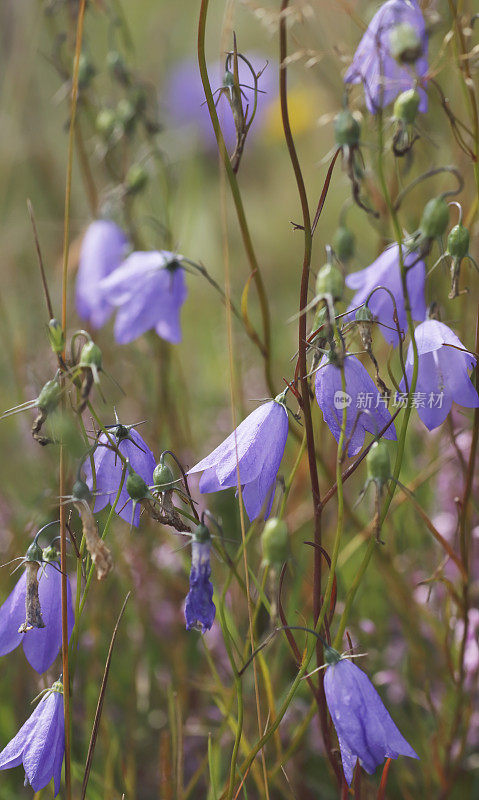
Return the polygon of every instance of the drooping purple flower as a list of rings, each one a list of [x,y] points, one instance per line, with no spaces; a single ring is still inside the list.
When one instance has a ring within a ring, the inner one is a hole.
[[[346,783],[351,784],[357,759],[368,774],[372,774],[385,758],[395,759],[400,755],[419,758],[413,749],[402,735],[393,721],[376,690],[365,673],[348,659],[342,658],[333,648],[326,648],[325,657],[328,663],[324,678],[324,687],[328,708],[337,733]]]
[[[418,366],[418,377],[412,400],[422,421],[429,430],[436,428],[445,420],[454,401],[463,407],[472,408],[479,406],[479,396],[469,377],[468,371],[474,368],[476,360],[470,353],[466,352],[463,344],[450,328],[440,321],[430,319],[425,321],[416,328],[414,335],[417,345],[419,359]],[[410,385],[413,370],[414,356],[412,343],[410,343],[405,364],[407,378]],[[406,385],[403,377],[400,386],[401,391],[405,392]]]
[[[0,656],[7,655],[22,642],[26,658],[34,669],[42,675],[53,663],[57,656],[61,646],[62,636],[61,593],[61,574],[58,563],[53,562],[40,565],[38,584],[38,594],[43,621],[45,627],[41,628],[34,627],[22,633],[18,631],[25,619],[26,572],[23,573],[12,592],[0,608]],[[74,623],[74,617],[70,581],[67,579],[67,596],[68,630],[70,636]]]
[[[23,763],[25,774],[25,785],[30,785],[36,793],[49,784],[53,777],[54,783],[54,798],[58,795],[60,789],[61,775],[65,746],[63,695],[63,685],[58,680],[42,698],[31,715],[16,735],[7,745],[0,754],[0,770],[12,768]]]
[[[316,374],[315,389],[316,399],[323,414],[324,419],[335,439],[339,441],[344,407],[346,407],[345,443],[349,439],[348,456],[354,456],[362,448],[366,431],[375,435],[390,421],[391,417],[384,400],[362,363],[354,355],[347,355],[344,360],[345,392],[343,392],[341,369],[330,362],[324,356]],[[397,436],[393,422],[384,434],[384,438],[395,440]]]
[[[399,326],[402,331],[407,330],[407,321],[399,258],[399,247],[396,243],[385,249],[377,259],[365,269],[352,273],[346,277],[346,285],[356,291],[348,310],[356,308],[365,302],[372,290],[380,286],[385,286],[394,296],[397,308]],[[424,292],[425,282],[425,264],[414,251],[410,252],[403,245],[404,264],[411,267],[407,273],[406,281],[411,307],[411,313],[414,320],[423,321],[426,315],[426,308]],[[386,341],[396,346],[399,340],[393,316],[394,306],[389,293],[382,289],[375,292],[368,302],[368,307],[380,323],[379,328]]]
[[[95,220],[88,228],[82,241],[76,284],[76,308],[80,317],[87,320],[93,328],[98,328],[105,324],[112,312],[113,306],[100,288],[100,282],[116,269],[124,259],[128,248],[128,240],[122,230],[114,222],[107,220]]]
[[[428,45],[424,19],[416,0],[388,0],[379,9],[371,21],[358,46],[351,64],[344,77],[346,83],[363,83],[367,110],[373,114],[390,104],[401,92],[414,87],[416,79],[424,78],[428,69],[427,49]],[[400,63],[391,53],[391,37],[396,38],[400,30],[407,43],[412,37],[415,41],[414,53],[405,49],[404,63]],[[424,113],[427,109],[427,96],[423,88],[419,88],[420,101],[419,110]]]
[[[190,587],[185,603],[185,617],[187,630],[194,628],[203,633],[211,628],[214,620],[216,609],[212,600],[213,592],[213,587],[210,580],[211,571],[210,558],[211,541],[208,530],[205,525],[199,525],[192,539],[191,545],[192,549],[192,557],[189,583]]]
[[[174,126],[189,126],[195,132],[204,148],[216,151],[217,145],[207,105],[197,61],[185,60],[174,66],[169,76],[165,92],[165,106]],[[274,71],[267,67],[261,75],[258,81],[257,109],[254,121],[248,136],[249,140],[260,127],[265,118],[265,113],[278,93]],[[225,92],[215,94],[217,105],[217,112],[227,147],[234,147],[236,135],[234,120],[230,105]],[[238,75],[244,94],[242,100],[244,113],[248,105],[248,117],[252,112],[254,101],[253,79],[245,62],[238,58]],[[224,74],[224,61],[208,64],[208,74],[213,91],[221,87]],[[261,71],[268,60],[256,54],[246,54],[256,72]]]
[[[139,251],[133,253],[108,277],[101,281],[100,288],[111,304],[117,307],[114,331],[116,341],[121,344],[129,343],[147,331],[154,328],[160,337],[174,344],[181,342],[180,309],[186,298],[187,291],[184,279],[184,270],[181,266],[181,256],[167,251]]]
[[[95,513],[114,503],[123,477],[123,484],[116,507],[116,513],[125,520],[138,527],[141,507],[137,504],[133,515],[132,501],[126,489],[127,471],[121,459],[112,447],[105,433],[101,433],[98,443],[93,455],[96,476],[95,503],[93,509]],[[141,436],[133,427],[119,424],[109,427],[109,434],[119,451],[130,463],[131,467],[145,482],[148,486],[153,484],[153,472],[156,465],[156,461],[152,452]],[[93,491],[93,480],[90,457],[84,461],[82,468],[85,474],[85,480],[90,490]]]
[[[200,493],[214,492],[237,486],[237,465],[239,470],[243,498],[246,511],[250,520],[256,519],[266,503],[265,519],[269,515],[274,495],[276,477],[284,451],[288,432],[288,415],[285,406],[279,397],[262,405],[250,414],[236,429],[232,434],[209,455],[189,470],[189,474],[205,470],[199,482]]]

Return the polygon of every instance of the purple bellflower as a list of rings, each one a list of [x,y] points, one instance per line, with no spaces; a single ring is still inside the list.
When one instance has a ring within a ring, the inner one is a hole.
[[[12,768],[23,763],[25,774],[25,785],[30,785],[36,793],[45,787],[54,779],[54,798],[58,795],[60,789],[61,775],[65,746],[63,695],[63,687],[61,681],[56,681],[48,692],[44,694],[34,711],[15,736],[7,745],[0,754],[0,770]]]
[[[366,103],[369,112],[373,114],[390,104],[403,91],[414,88],[416,78],[423,79],[428,70],[427,49],[428,45],[424,19],[416,0],[388,0],[379,9],[371,21],[359,44],[351,64],[344,77],[346,83],[363,83]],[[409,43],[412,35],[414,42],[412,50],[406,46],[402,63],[393,56],[394,49],[392,40],[399,33],[405,37],[405,42]],[[419,110],[424,113],[427,109],[427,96],[423,88],[419,88],[420,101]]]
[[[328,708],[337,733],[346,783],[351,784],[357,759],[368,774],[372,774],[385,758],[396,759],[399,755],[420,758],[399,731],[384,705],[378,693],[365,673],[348,659],[342,658],[333,648],[326,648],[325,657],[328,663],[324,678],[324,687]]]
[[[0,656],[7,655],[22,642],[26,659],[38,673],[42,674],[50,667],[56,658],[61,647],[62,635],[61,596],[61,574],[58,563],[42,563],[39,570],[38,595],[44,627],[40,628],[33,627],[23,633],[18,631],[25,620],[26,572],[23,573],[12,592],[0,608]],[[67,579],[67,596],[68,630],[70,636],[74,623],[74,617],[70,581]]]
[[[265,520],[269,515],[273,501],[276,477],[284,451],[288,432],[288,414],[283,401],[284,395],[279,395],[276,399],[265,403],[252,412],[236,429],[232,434],[209,455],[189,470],[189,474],[205,470],[199,482],[200,493],[214,492],[237,486],[237,466],[239,470],[243,501],[250,521],[257,517],[265,504],[266,508]]]
[[[109,504],[113,506],[123,477],[123,484],[116,507],[116,513],[126,521],[138,527],[140,515],[140,505],[136,504],[133,515],[133,503],[126,489],[127,471],[121,459],[113,449],[106,435],[102,433],[98,440],[98,445],[95,450],[93,456],[96,478],[96,496],[93,510],[95,514]],[[131,425],[127,426],[119,424],[110,427],[108,432],[111,438],[124,458],[129,460],[131,467],[145,482],[149,487],[153,482],[153,474],[156,464],[153,454],[139,433]],[[89,489],[93,492],[93,480],[90,457],[84,461],[82,468],[85,474],[85,479]]]
[[[210,558],[211,541],[209,531],[205,525],[199,524],[194,533],[191,541],[192,553],[191,568],[189,582],[190,588],[186,598],[184,610],[187,630],[194,628],[203,633],[211,628],[214,620],[216,609],[212,599],[213,593],[213,587],[210,580],[211,571]]]
[[[116,269],[125,258],[128,247],[128,241],[124,233],[114,222],[107,220],[97,220],[90,224],[83,239],[76,282],[76,306],[79,316],[89,322],[93,328],[98,328],[104,325],[113,311],[113,306],[100,288],[100,282]]]
[[[160,337],[174,344],[181,342],[180,309],[186,298],[187,291],[184,279],[184,270],[181,265],[182,256],[166,251],[133,252],[110,276],[101,281],[100,289],[111,304],[118,308],[114,327],[115,340],[120,344],[129,343],[153,327]]]
[[[476,360],[470,353],[466,352],[463,344],[450,328],[440,321],[431,319],[425,321],[417,327],[414,334],[417,345],[419,361],[417,382],[413,396],[420,418],[429,430],[436,428],[445,420],[454,401],[463,407],[474,408],[479,406],[479,396],[469,377],[468,371],[474,368]],[[412,376],[414,357],[412,343],[410,343],[405,364],[407,380],[409,384]],[[401,391],[405,393],[406,385],[403,377],[400,386]]]
[[[343,392],[341,369],[330,362],[324,356],[316,374],[315,389],[316,399],[323,414],[324,419],[335,439],[339,441],[342,423],[343,407],[347,409],[346,416],[345,441],[349,440],[348,457],[357,454],[363,445],[366,431],[376,435],[390,421],[391,416],[377,388],[362,363],[354,355],[347,355],[344,360],[345,392]],[[384,434],[384,438],[395,440],[397,436],[393,422]]]
[[[407,327],[407,322],[399,259],[399,246],[395,244],[384,250],[374,262],[364,269],[350,274],[346,278],[346,285],[356,291],[348,310],[356,308],[364,303],[373,289],[380,286],[387,287],[395,299],[400,330],[405,331]],[[425,282],[425,262],[419,259],[415,252],[409,252],[403,247],[405,266],[415,265],[408,270],[406,280],[411,306],[411,313],[414,320],[423,321],[426,315],[426,308],[424,292]],[[394,307],[391,297],[385,290],[381,289],[374,293],[368,301],[368,308],[380,323],[380,330],[387,342],[395,346],[400,342],[393,317]]]

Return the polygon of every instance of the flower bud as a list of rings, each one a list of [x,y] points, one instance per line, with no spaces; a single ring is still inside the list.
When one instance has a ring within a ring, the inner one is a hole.
[[[334,252],[339,260],[345,262],[349,260],[353,256],[355,247],[355,238],[353,233],[348,228],[343,225],[340,225],[334,234],[332,241],[332,245]]]
[[[130,467],[130,471],[126,481],[126,489],[131,499],[135,501],[139,501],[146,498],[149,494],[149,490],[147,484],[139,474],[134,472]]]
[[[42,558],[42,549],[39,544],[35,541],[33,541],[28,548],[25,557],[25,561],[30,562],[41,562]]]
[[[384,441],[374,442],[366,457],[368,478],[383,486],[391,477],[391,471],[389,453],[388,447]]]
[[[153,484],[163,491],[171,491],[174,487],[174,476],[170,467],[166,464],[160,461],[156,466],[153,472]]]
[[[415,63],[422,53],[422,42],[415,28],[411,25],[407,23],[402,23],[392,28],[389,38],[389,43],[391,55],[401,64],[411,64]]]
[[[48,328],[48,333],[51,347],[54,353],[59,354],[63,352],[65,345],[65,338],[63,330],[60,322],[57,319],[53,318],[49,321]]]
[[[110,137],[114,130],[117,119],[115,112],[111,109],[105,108],[98,113],[95,121],[95,125],[97,132],[107,139]]]
[[[233,89],[234,85],[234,75],[230,70],[226,70],[224,74],[223,81],[223,87],[231,91]]]
[[[359,124],[348,109],[344,109],[337,114],[334,123],[334,131],[336,144],[341,147],[346,145],[351,146],[358,145],[360,137],[360,126]]]
[[[72,498],[73,502],[78,501],[86,501],[88,502],[91,498],[91,493],[89,488],[85,481],[79,479],[74,482],[72,489]]]
[[[447,243],[447,253],[454,258],[462,259],[469,253],[470,235],[468,229],[461,224],[458,224],[452,228],[448,236]]]
[[[59,402],[61,394],[61,388],[58,381],[55,377],[53,380],[47,381],[40,392],[35,405],[41,410],[47,413],[49,413],[55,409]]]
[[[135,105],[126,98],[122,98],[117,105],[116,114],[117,119],[127,133],[131,132],[134,126],[136,111]]]
[[[446,229],[449,219],[449,208],[443,196],[439,196],[430,200],[425,207],[422,216],[419,229],[423,236],[429,239],[434,239],[443,235]]]
[[[133,164],[128,171],[125,181],[128,194],[136,194],[142,191],[148,180],[148,173],[142,165],[138,164]]]
[[[319,270],[316,281],[315,288],[316,295],[331,295],[334,301],[340,300],[342,298],[344,289],[344,278],[340,270],[332,264],[328,262]]]
[[[288,559],[289,553],[289,539],[287,526],[285,522],[278,518],[270,518],[266,523],[261,536],[261,541],[263,560],[263,564],[279,567]]]
[[[42,550],[42,561],[45,562],[50,563],[54,562],[58,560],[58,551],[54,545],[50,545]]]
[[[102,368],[102,353],[99,347],[90,339],[83,347],[80,354],[80,365],[83,367],[94,367],[100,372]]]
[[[195,541],[199,543],[204,543],[210,541],[211,537],[209,530],[205,524],[201,523],[194,529],[192,536]]]
[[[414,89],[410,89],[401,93],[397,98],[394,104],[393,115],[395,119],[400,121],[407,125],[411,125],[415,122],[420,102],[420,97],[418,92]]]

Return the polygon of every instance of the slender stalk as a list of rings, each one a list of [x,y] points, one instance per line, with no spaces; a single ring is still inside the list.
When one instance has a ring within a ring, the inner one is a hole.
[[[287,88],[287,36],[286,13],[290,0],[282,0],[279,31],[280,59],[279,88],[283,131],[295,177],[302,211],[304,240],[303,259],[299,305],[298,344],[298,362],[301,391],[301,402],[306,438],[314,517],[314,544],[313,595],[313,617],[316,626],[320,615],[321,603],[322,535],[322,511],[311,409],[306,355],[307,347],[306,313],[304,311],[308,303],[308,294],[312,247],[312,230],[310,213],[306,190],[294,142],[289,118]],[[318,708],[323,739],[328,757],[338,779],[340,775],[336,762],[332,754],[323,682],[324,677],[321,670],[318,674]],[[317,664],[321,664],[323,660],[323,647],[319,638],[316,644]],[[319,217],[319,209],[315,223]]]
[[[271,371],[271,342],[270,319],[267,295],[253,245],[239,188],[237,178],[230,161],[222,133],[208,76],[205,53],[205,37],[207,12],[209,0],[201,0],[198,27],[198,58],[199,68],[208,107],[220,155],[229,184],[237,215],[244,246],[258,295],[261,311],[263,330],[263,341],[260,340],[254,332],[249,329],[249,334],[262,353],[264,358],[265,378],[271,395],[275,395],[274,386]]]
[[[78,92],[79,63],[81,51],[86,0],[81,0],[78,13],[73,74],[66,178],[62,271],[62,328],[65,333],[67,317],[67,298],[70,210],[75,122]],[[67,800],[71,800],[72,795],[71,778],[71,745],[70,700],[67,595],[66,548],[67,544],[66,535],[66,507],[61,503],[59,512],[60,522],[60,561],[62,574],[61,587],[62,622],[62,662],[64,693],[65,745],[65,788]],[[64,445],[60,444],[59,476],[59,492],[61,498],[65,495],[65,454]],[[63,397],[61,405],[64,409],[65,401]]]

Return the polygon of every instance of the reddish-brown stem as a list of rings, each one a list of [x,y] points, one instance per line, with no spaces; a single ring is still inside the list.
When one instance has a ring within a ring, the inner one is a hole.
[[[322,560],[320,547],[322,542],[321,521],[321,502],[315,450],[314,434],[309,395],[309,383],[307,375],[306,316],[304,310],[307,305],[312,245],[312,230],[310,213],[306,190],[294,142],[289,119],[287,89],[287,38],[286,15],[289,0],[282,0],[279,31],[280,57],[279,85],[282,122],[284,134],[295,177],[302,210],[304,241],[304,247],[299,306],[298,353],[303,418],[305,427],[314,516],[314,541],[317,546],[314,550],[313,607],[314,623],[318,620],[321,607],[321,572]],[[332,754],[322,670],[319,674],[319,697],[318,707],[324,744],[330,762],[339,783],[341,777],[339,768]],[[318,665],[323,662],[323,649],[319,638],[316,653]],[[326,193],[323,189],[321,206],[318,210],[316,222],[324,204]]]

